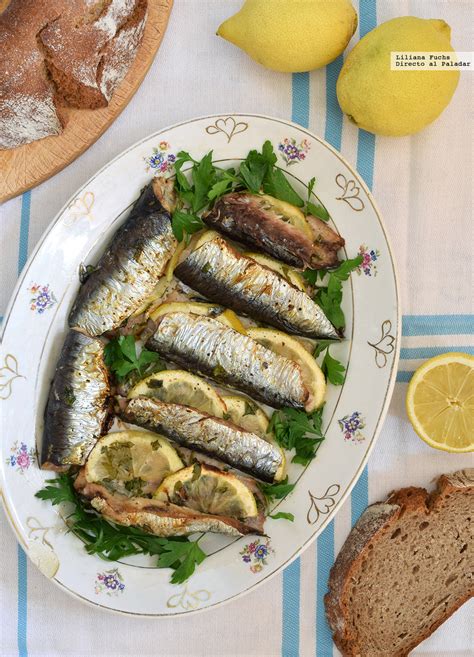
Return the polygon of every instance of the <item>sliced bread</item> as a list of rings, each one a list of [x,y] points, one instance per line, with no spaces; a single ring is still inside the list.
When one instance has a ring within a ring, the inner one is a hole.
[[[386,502],[370,505],[354,527],[340,552],[330,573],[328,593],[325,597],[326,612],[336,645],[345,657],[403,657],[428,636],[474,594],[474,469],[469,469],[442,476],[438,480],[436,489],[431,495],[423,488],[408,488],[392,493]]]

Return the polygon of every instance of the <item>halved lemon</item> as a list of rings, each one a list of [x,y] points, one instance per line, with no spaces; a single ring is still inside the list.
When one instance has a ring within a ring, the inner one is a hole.
[[[414,374],[408,387],[406,399],[406,410],[411,423],[415,431],[426,443],[435,448],[451,452],[468,452],[474,450],[474,356],[462,353],[446,353],[429,360],[419,367]]]
[[[269,195],[261,195],[260,198],[265,201],[266,209],[271,209],[278,215],[280,219],[292,225],[303,233],[312,240],[313,236],[311,229],[302,211],[298,208],[284,201],[279,200]]]
[[[154,497],[206,513],[229,516],[236,518],[246,518],[258,516],[257,504],[254,495],[244,483],[231,473],[219,471],[203,464],[194,464],[171,475],[166,478],[155,493]]]
[[[176,452],[167,439],[160,435],[145,431],[126,430],[109,434],[100,439],[91,451],[85,466],[85,474],[87,481],[94,483],[100,483],[112,490],[128,496],[141,496],[154,493],[165,477],[174,472],[183,468],[183,463]]]
[[[282,461],[274,477],[275,482],[281,481],[285,475],[286,469],[286,459],[284,450],[278,445],[273,434],[268,432],[269,420],[264,411],[253,401],[241,396],[233,395],[222,397],[227,409],[226,413],[224,417],[243,429],[259,436],[277,447],[280,451],[282,455]]]
[[[268,256],[257,253],[250,252],[243,254],[253,259],[260,264],[265,266],[275,271],[300,290],[305,291],[306,287],[303,277],[297,272],[288,266]]]
[[[323,404],[326,390],[326,383],[324,375],[314,358],[298,340],[278,330],[262,328],[248,328],[247,332],[250,337],[270,350],[296,362],[301,367],[304,381],[311,394],[310,402],[306,409],[309,413]]]
[[[211,317],[241,333],[246,334],[246,329],[236,314],[231,310],[219,305],[203,302],[171,302],[165,303],[157,307],[150,315],[151,319],[156,320],[161,316],[166,314],[178,312],[189,313]]]
[[[128,393],[128,398],[134,398],[140,396],[154,397],[166,403],[175,403],[187,405],[217,417],[222,418],[226,410],[226,406],[219,394],[204,380],[184,370],[165,370],[153,374],[138,382]]]

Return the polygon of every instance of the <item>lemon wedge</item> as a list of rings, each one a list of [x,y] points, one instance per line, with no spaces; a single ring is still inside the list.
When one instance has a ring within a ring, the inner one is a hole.
[[[176,452],[167,439],[160,435],[145,431],[136,431],[128,430],[109,434],[100,439],[91,451],[85,466],[85,475],[88,482],[99,483],[111,490],[127,496],[141,496],[153,493],[167,475],[183,468],[183,463]]]
[[[203,464],[195,464],[172,474],[165,479],[155,493],[154,497],[175,504],[182,505],[200,512],[243,519],[258,516],[258,510],[254,495],[241,480],[231,473],[219,471]]]
[[[260,199],[264,200],[264,208],[273,210],[278,216],[282,220],[290,224],[299,230],[312,240],[313,238],[313,234],[303,212],[298,208],[284,201],[275,198],[269,195],[260,195]]]
[[[307,350],[300,341],[278,330],[263,328],[247,328],[248,335],[263,346],[297,363],[301,368],[304,381],[310,392],[310,402],[307,408],[308,413],[315,410],[323,403],[326,390],[326,383],[324,375],[314,358]]]
[[[281,275],[284,278],[290,283],[302,291],[306,291],[306,286],[303,277],[297,272],[290,267],[268,256],[252,252],[243,254],[253,259],[260,264],[265,266]]]
[[[214,416],[222,418],[226,411],[226,406],[219,394],[204,380],[184,370],[165,370],[153,374],[138,382],[127,395],[130,399],[140,396],[154,397],[166,403],[177,403],[187,405]]]
[[[409,419],[416,433],[428,444],[434,448],[457,453],[474,451],[474,356],[462,353],[447,353],[428,360],[416,370],[408,387],[406,399],[406,408]]]
[[[226,309],[222,306],[210,303],[185,301],[186,302],[171,302],[165,303],[157,307],[150,315],[151,319],[156,320],[161,316],[166,314],[178,312],[189,313],[211,317],[241,333],[246,335],[246,329],[237,315],[231,309]]]

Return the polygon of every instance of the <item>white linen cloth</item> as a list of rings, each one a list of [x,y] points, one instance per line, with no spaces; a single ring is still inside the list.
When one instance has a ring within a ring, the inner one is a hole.
[[[341,153],[369,179],[373,175],[373,191],[385,221],[397,261],[404,319],[399,378],[386,422],[368,465],[368,473],[333,522],[334,546],[323,537],[307,549],[299,563],[239,600],[196,616],[164,620],[135,619],[111,614],[84,605],[59,590],[26,561],[2,511],[0,515],[1,537],[0,656],[5,657],[124,657],[128,655],[152,656],[325,657],[339,654],[330,642],[321,611],[327,577],[323,577],[341,546],[366,495],[370,502],[385,498],[391,490],[407,485],[429,486],[437,475],[474,464],[471,455],[454,455],[431,449],[416,437],[405,416],[404,399],[409,373],[424,359],[441,352],[457,350],[473,352],[472,187],[472,74],[463,73],[453,100],[440,119],[418,135],[402,138],[376,138],[373,169],[371,159],[371,139],[343,119]],[[154,64],[131,103],[98,142],[69,167],[31,192],[0,206],[1,266],[0,311],[3,315],[18,274],[46,227],[69,197],[97,170],[135,141],[163,127],[199,115],[237,111],[261,113],[306,122],[315,134],[330,137],[333,107],[325,101],[331,87],[329,68],[301,77],[267,71],[230,44],[215,36],[217,26],[240,7],[240,0],[176,0],[168,30]],[[453,46],[461,52],[472,47],[473,0],[359,0],[361,33],[372,25],[403,14],[445,19],[451,26]],[[461,609],[413,653],[427,657],[468,657],[474,654],[473,611],[472,601]],[[282,40],[299,38],[297,34],[281,34]],[[360,38],[358,30],[349,48]]]

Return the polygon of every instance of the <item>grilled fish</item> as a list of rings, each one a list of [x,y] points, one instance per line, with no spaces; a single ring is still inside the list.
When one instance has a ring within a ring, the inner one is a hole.
[[[227,194],[218,200],[211,211],[203,216],[205,223],[211,227],[240,242],[263,251],[280,260],[294,267],[300,268],[309,267],[315,269],[334,267],[338,262],[337,252],[344,244],[344,239],[318,218],[308,217],[308,224],[315,234],[309,235],[290,223],[287,216],[288,211],[299,214],[304,222],[304,216],[300,210],[269,196],[252,194],[244,192]],[[319,224],[323,224],[323,230]]]
[[[116,494],[112,494],[103,485],[87,483],[83,468],[76,479],[74,484],[77,491],[91,501],[91,505],[104,516],[114,522],[126,526],[137,526],[155,535],[164,537],[179,536],[200,532],[211,532],[237,536],[254,533],[262,535],[264,516],[262,512],[255,518],[243,521],[227,516],[219,516],[202,513],[183,507],[158,500],[139,497],[135,498],[129,498]]]
[[[129,401],[120,416],[126,421],[154,432],[158,432],[187,447],[203,452],[264,481],[272,482],[282,462],[282,454],[280,450],[262,438],[229,422],[188,406],[163,402],[155,398],[138,397]]]
[[[296,288],[274,271],[241,254],[220,237],[216,237],[196,249],[181,262],[175,270],[176,277],[211,300],[229,307],[235,311],[244,313],[255,319],[271,325],[289,333],[311,338],[339,339],[339,335],[318,305],[304,292]]]
[[[60,471],[67,470],[70,465],[80,465],[84,463],[88,454],[100,436],[105,432],[110,404],[110,392],[108,374],[104,361],[104,343],[100,340],[89,337],[75,331],[70,331],[63,346],[51,387],[45,411],[45,421],[41,452],[41,468]]]
[[[304,382],[302,371],[298,364],[266,348],[247,336],[242,334],[212,318],[189,313],[172,313],[163,316],[153,336],[147,341],[146,346],[190,371],[199,373],[218,382],[245,392],[252,397],[277,408],[288,406],[301,409],[311,405],[310,393]]]
[[[82,285],[69,317],[69,326],[91,336],[97,336],[117,328],[135,311],[153,291],[176,247],[177,243],[172,231],[170,216],[156,197],[151,184],[142,191],[128,218],[113,237],[111,242],[95,268]]]

